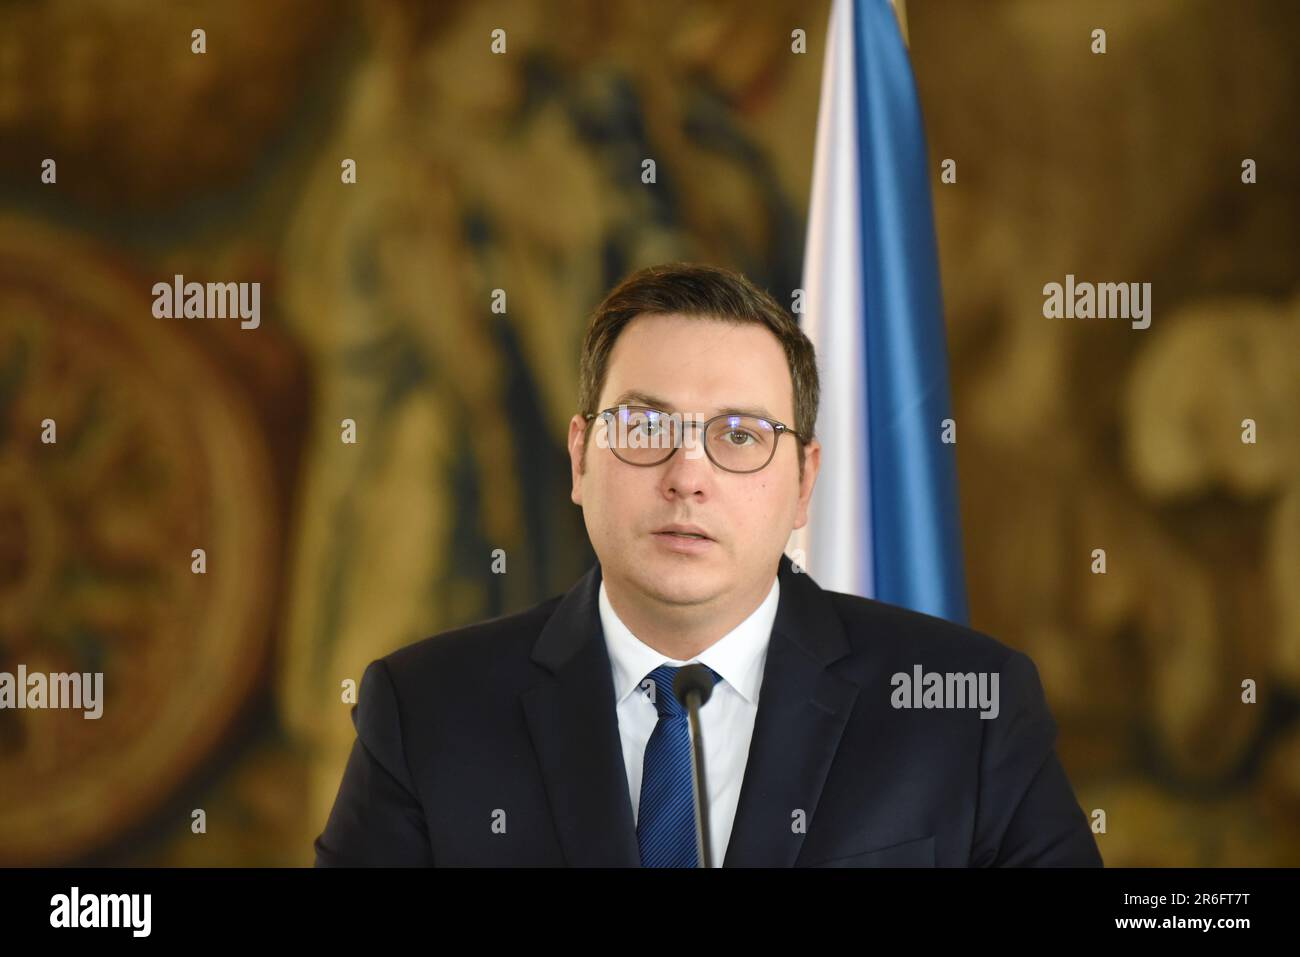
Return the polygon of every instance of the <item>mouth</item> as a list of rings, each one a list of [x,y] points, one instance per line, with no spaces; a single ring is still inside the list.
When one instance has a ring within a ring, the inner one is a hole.
[[[670,525],[657,530],[653,534],[663,536],[693,540],[699,540],[712,541],[711,537],[706,534],[703,530],[695,526],[683,525]]]
[[[697,554],[708,550],[715,544],[714,540],[701,530],[693,526],[674,526],[665,527],[652,533],[652,537],[665,549],[678,554]]]

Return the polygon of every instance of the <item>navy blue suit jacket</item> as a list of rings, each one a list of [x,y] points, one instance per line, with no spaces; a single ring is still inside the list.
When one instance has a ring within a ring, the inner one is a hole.
[[[781,556],[779,605],[768,649],[752,740],[724,866],[875,866],[1102,865],[1096,842],[1055,751],[1056,728],[1032,660],[979,632],[896,606],[824,590]],[[599,562],[570,591],[523,612],[456,629],[402,648],[367,666],[352,713],[357,734],[332,811],[315,844],[317,866],[384,865],[491,866],[639,866],[638,848],[616,715],[611,670],[597,608]],[[998,672],[1001,710],[996,718],[981,718],[979,709],[896,709],[892,676],[920,664],[926,672]]]

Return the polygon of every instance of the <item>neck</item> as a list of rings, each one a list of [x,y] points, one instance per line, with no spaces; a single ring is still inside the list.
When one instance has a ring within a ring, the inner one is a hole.
[[[618,617],[637,639],[670,659],[684,662],[693,659],[733,630],[755,612],[769,594],[776,577],[774,573],[742,596],[721,596],[709,602],[688,605],[667,603],[618,581],[604,579],[608,599]]]

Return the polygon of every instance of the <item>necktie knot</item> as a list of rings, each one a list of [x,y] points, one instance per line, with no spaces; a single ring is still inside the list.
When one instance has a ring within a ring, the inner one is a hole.
[[[679,667],[663,664],[648,674],[641,686],[654,703],[660,718],[684,716],[686,711],[674,692],[673,686]],[[708,666],[704,666],[711,676],[715,685],[721,679],[720,675]]]

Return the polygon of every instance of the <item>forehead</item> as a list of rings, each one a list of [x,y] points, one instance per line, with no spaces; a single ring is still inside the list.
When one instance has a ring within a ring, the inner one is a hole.
[[[601,397],[600,408],[625,403],[655,405],[669,411],[711,414],[724,411],[746,411],[790,423],[793,418],[793,387],[785,353],[778,339],[766,326],[756,323],[735,323],[671,314],[636,316],[623,330],[612,349]]]

